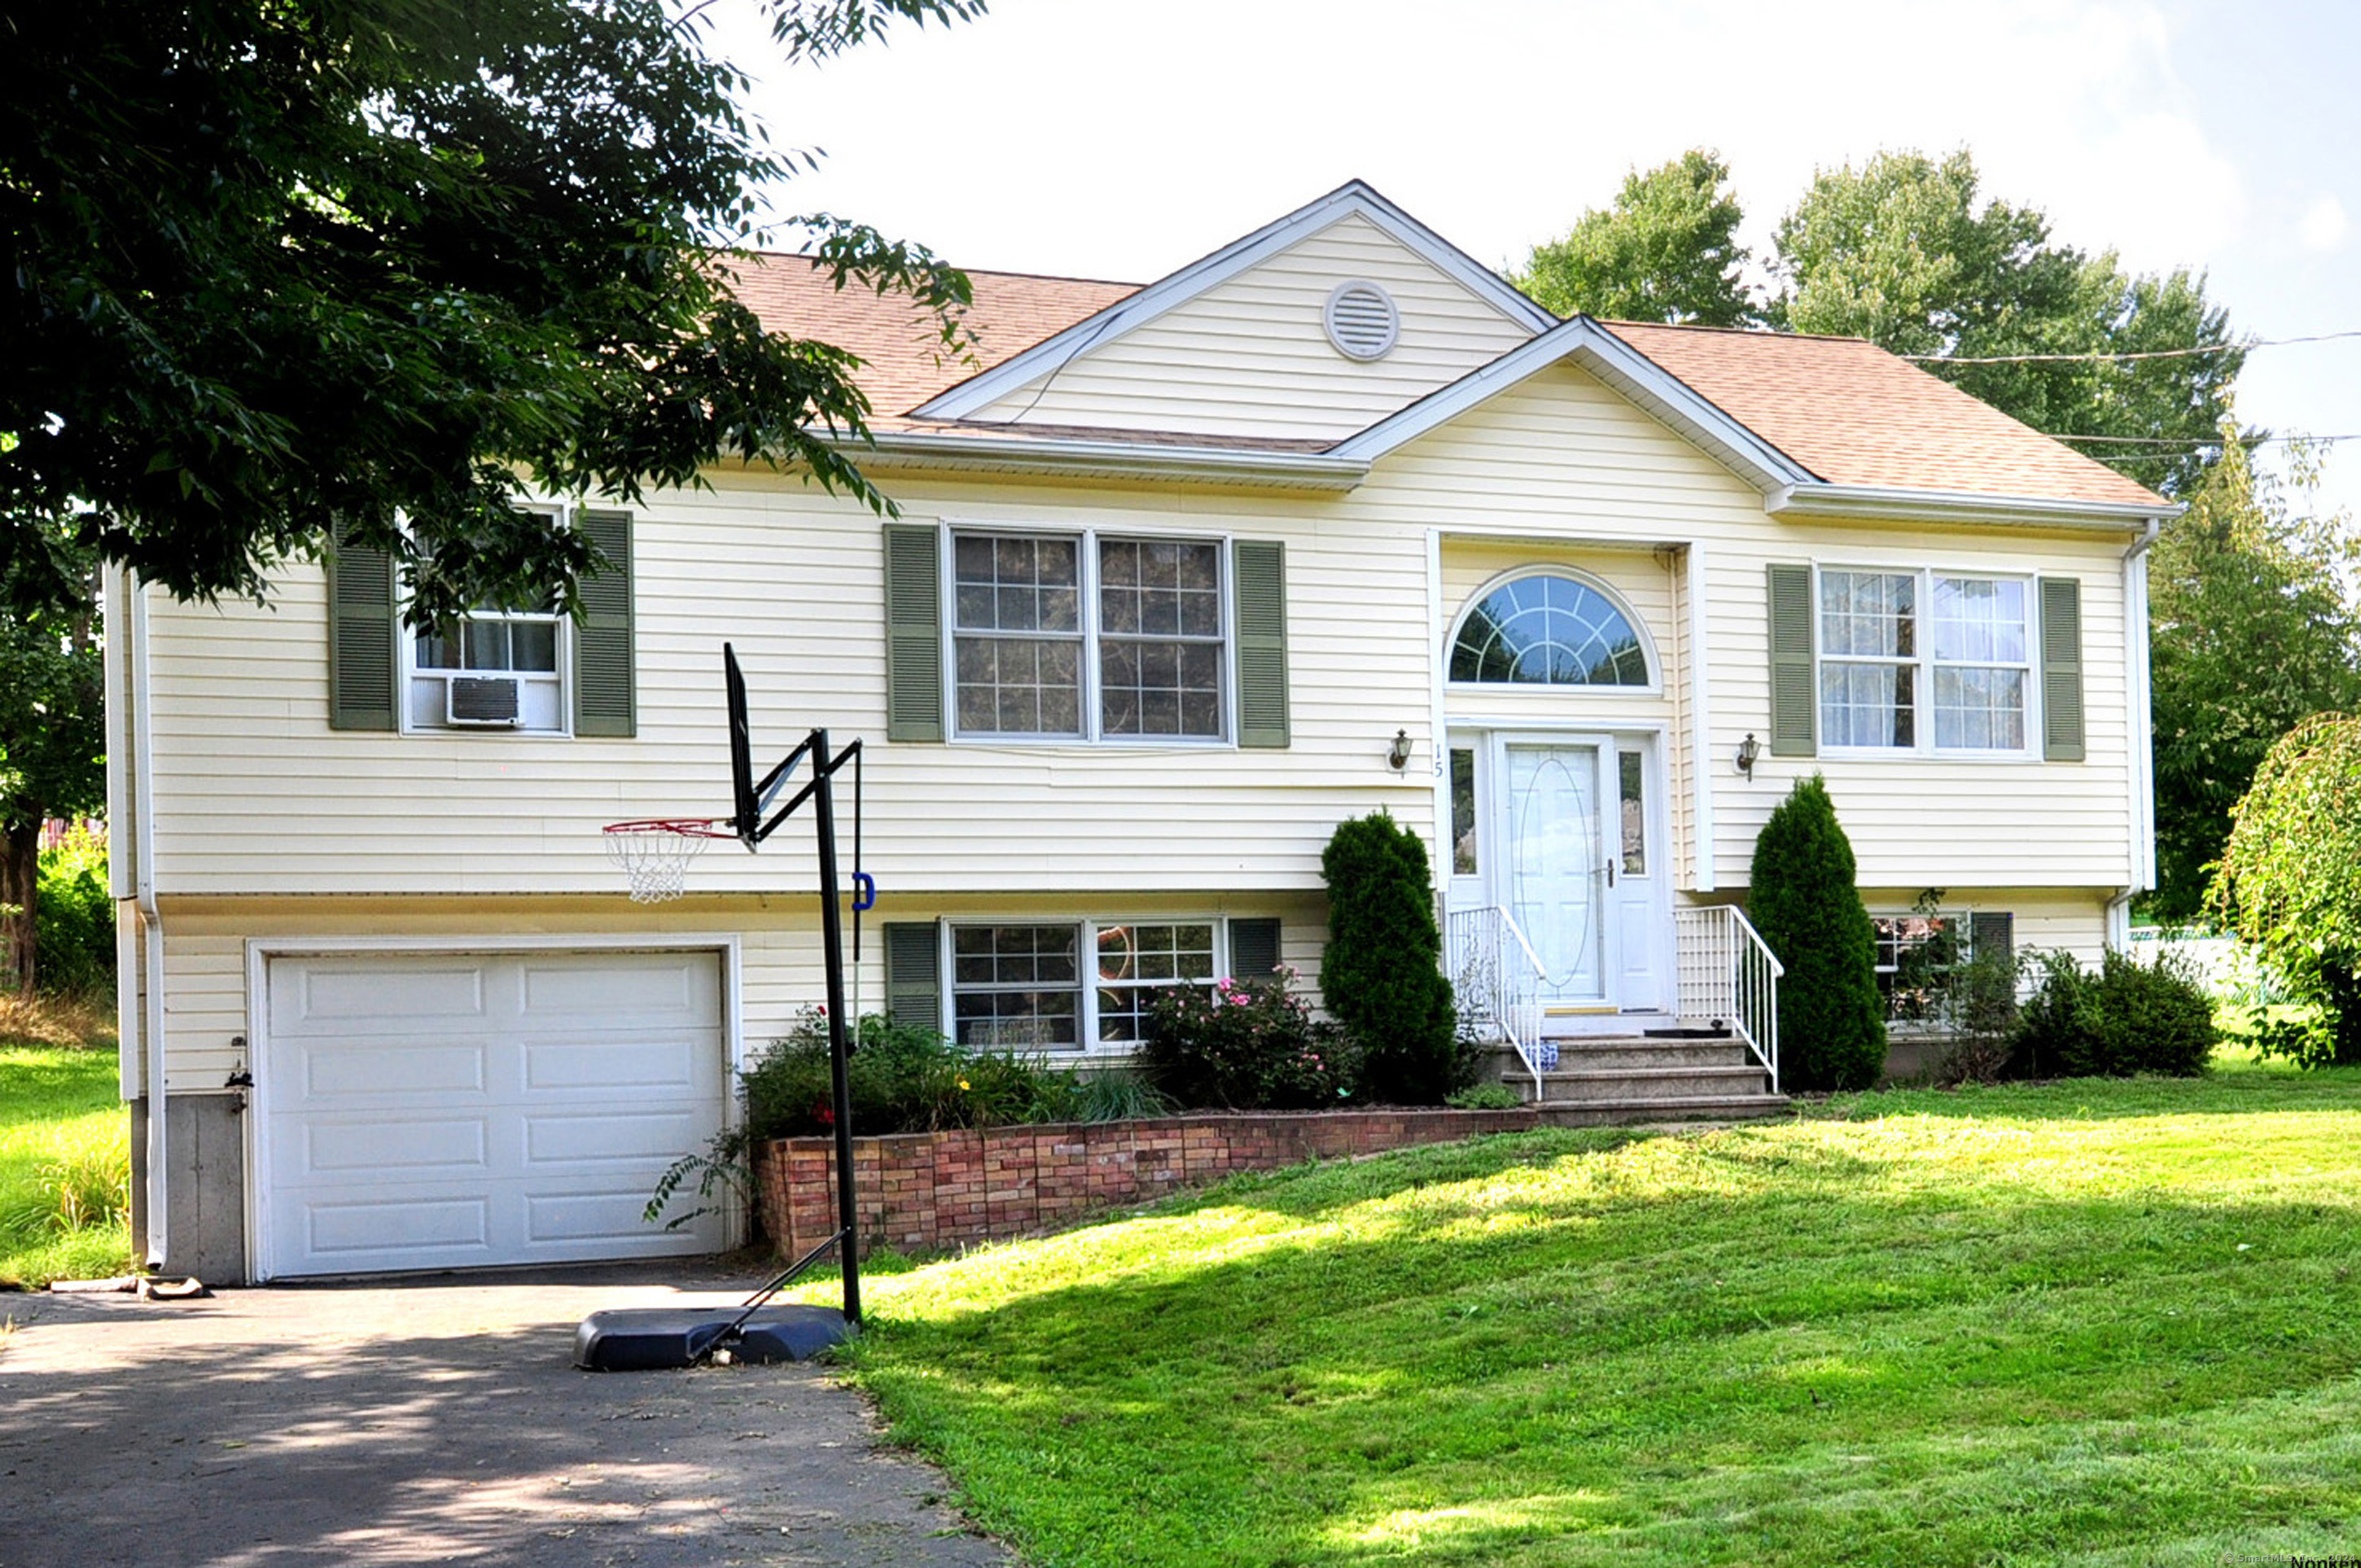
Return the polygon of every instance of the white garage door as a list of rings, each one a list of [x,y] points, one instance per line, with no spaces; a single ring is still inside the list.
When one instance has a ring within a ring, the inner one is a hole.
[[[715,1250],[727,1242],[718,1217],[670,1233],[641,1220],[657,1178],[678,1155],[701,1151],[721,1125],[728,1080],[719,958],[712,951],[285,956],[269,960],[261,1158],[265,1176],[262,1274],[276,1277],[668,1255]]]

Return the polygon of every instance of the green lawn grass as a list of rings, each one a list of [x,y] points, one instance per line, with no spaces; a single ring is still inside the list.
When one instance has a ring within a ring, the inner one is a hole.
[[[72,1190],[86,1207],[121,1201],[121,1183],[128,1175],[128,1114],[119,1099],[116,1058],[113,1050],[37,1044],[0,1044],[0,1279],[38,1286],[52,1278],[101,1276],[123,1271],[129,1255],[128,1225],[119,1217],[71,1229],[62,1225],[60,1187]]]
[[[1041,1564],[1689,1563],[2215,1563],[2238,1555],[2361,1553],[2361,1069],[2306,1074],[2234,1058],[2203,1081],[2083,1082],[1840,1097],[1792,1121],[1681,1135],[1572,1132],[1510,1136],[1235,1181],[1140,1216],[874,1278],[869,1332],[848,1357],[895,1431],[947,1465],[976,1518]]]

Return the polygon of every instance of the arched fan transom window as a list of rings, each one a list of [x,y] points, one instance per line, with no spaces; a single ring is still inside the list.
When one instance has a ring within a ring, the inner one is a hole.
[[[1466,683],[1644,687],[1652,685],[1647,659],[1639,635],[1624,613],[1599,590],[1569,576],[1538,574],[1513,579],[1490,591],[1465,620],[1450,651],[1449,679]]]

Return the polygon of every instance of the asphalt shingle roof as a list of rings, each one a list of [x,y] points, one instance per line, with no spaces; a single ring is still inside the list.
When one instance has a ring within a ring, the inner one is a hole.
[[[1949,494],[2163,506],[2150,490],[1864,340],[1643,323],[1603,323],[1609,331],[1825,482]],[[767,255],[735,263],[734,288],[769,327],[844,347],[864,361],[858,379],[872,400],[879,430],[924,429],[1055,436],[1098,435],[1152,443],[1215,444],[1183,433],[1092,432],[910,419],[910,410],[1136,292],[1139,285],[1019,273],[971,271],[974,298],[964,320],[977,345],[972,360],[948,353],[928,315],[899,295],[881,296],[854,283],[838,291],[817,267],[799,256]],[[1217,444],[1304,450],[1306,443],[1231,440]]]

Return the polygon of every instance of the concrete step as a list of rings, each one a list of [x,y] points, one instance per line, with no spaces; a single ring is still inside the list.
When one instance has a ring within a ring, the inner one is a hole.
[[[1541,1075],[1542,1102],[1610,1103],[1631,1101],[1692,1100],[1769,1092],[1769,1076],[1759,1066],[1734,1065],[1598,1069],[1564,1068]],[[1528,1076],[1510,1084],[1531,1099],[1533,1080]]]
[[[1723,1095],[1708,1098],[1675,1098],[1601,1102],[1547,1102],[1537,1109],[1543,1124],[1566,1126],[1655,1124],[1746,1120],[1784,1116],[1791,1103],[1784,1095],[1764,1093]]]
[[[1666,1069],[1711,1067],[1743,1067],[1753,1061],[1751,1051],[1736,1038],[1692,1039],[1662,1039],[1635,1036],[1603,1036],[1557,1040],[1561,1070]],[[1513,1047],[1493,1047],[1489,1058],[1491,1075],[1505,1082],[1528,1074]]]

